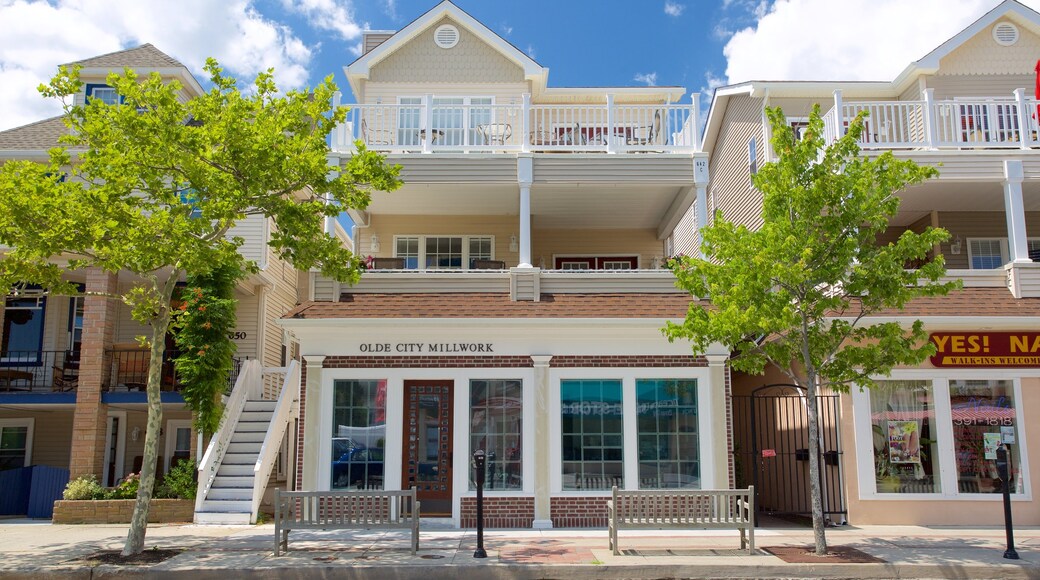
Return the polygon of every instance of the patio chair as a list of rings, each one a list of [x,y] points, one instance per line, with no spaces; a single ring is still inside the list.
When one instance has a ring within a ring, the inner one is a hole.
[[[648,126],[634,128],[628,137],[626,143],[628,145],[642,145],[642,146],[654,144],[660,134],[661,128],[661,111],[657,110],[654,115],[653,122]]]
[[[507,140],[512,136],[512,129],[510,123],[490,123],[477,126],[477,130],[486,145],[505,145]]]
[[[506,268],[505,261],[500,260],[475,259],[473,262],[473,269],[503,270]]]
[[[52,391],[57,392],[64,392],[77,390],[78,382],[78,376],[67,374],[65,370],[57,366],[52,366]]]
[[[381,129],[369,129],[367,125],[367,120],[362,119],[361,126],[362,137],[365,144],[370,146],[373,145],[394,145],[394,136],[392,131]]]

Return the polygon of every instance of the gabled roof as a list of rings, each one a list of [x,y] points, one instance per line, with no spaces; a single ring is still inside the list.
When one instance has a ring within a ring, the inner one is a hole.
[[[183,64],[156,48],[151,43],[146,43],[137,47],[101,55],[70,63],[68,65],[78,64],[84,68],[119,68],[123,67],[140,68],[160,68],[179,67],[184,68]]]
[[[45,151],[58,145],[58,138],[68,132],[68,128],[64,124],[62,115],[0,132],[0,151]]]
[[[414,20],[385,41],[344,68],[347,78],[357,95],[357,80],[368,78],[372,66],[384,59],[409,41],[423,32],[446,16],[465,28],[523,69],[525,79],[539,81],[540,86],[544,87],[548,71],[522,51],[474,18],[449,0],[445,0]]]

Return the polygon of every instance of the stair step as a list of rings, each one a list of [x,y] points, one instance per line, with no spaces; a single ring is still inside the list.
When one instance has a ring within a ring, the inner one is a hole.
[[[240,443],[246,443],[253,442],[262,443],[266,435],[266,431],[242,431],[236,429],[231,439],[231,444]]]
[[[211,489],[215,489],[219,488],[224,489],[234,488],[249,489],[253,489],[253,482],[254,478],[251,469],[249,475],[221,475],[218,469],[218,473],[214,480]]]
[[[247,513],[211,512],[201,511],[196,511],[194,520],[196,524],[203,525],[251,525],[251,514]]]
[[[239,500],[212,500],[206,499],[203,504],[203,509],[200,511],[209,512],[244,513],[248,516],[252,506],[251,499]]]
[[[226,452],[222,461],[222,465],[248,465],[252,466],[255,465],[257,458],[257,453]]]
[[[259,454],[262,445],[262,441],[258,442],[236,442],[232,441],[228,446],[225,453],[225,457],[230,454],[252,454],[254,457]]]
[[[241,477],[248,476],[252,478],[255,462],[252,463],[236,465],[225,463],[227,462],[222,463],[218,469],[217,473],[217,477]]]
[[[235,431],[244,433],[251,432],[262,432],[266,433],[270,425],[270,420],[240,420],[236,426]]]
[[[212,487],[209,492],[205,503],[220,501],[241,501],[246,502],[251,505],[253,491],[251,487],[247,489],[241,488],[222,488]]]
[[[273,412],[277,405],[277,401],[267,400],[247,400],[243,408],[244,412],[258,411]]]

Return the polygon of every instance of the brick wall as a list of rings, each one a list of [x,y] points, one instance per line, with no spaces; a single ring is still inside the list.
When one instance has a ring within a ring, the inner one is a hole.
[[[485,528],[531,528],[534,520],[534,497],[484,497],[484,510]],[[461,528],[476,528],[476,497],[461,497]]]
[[[304,454],[304,439],[306,415],[307,375],[307,365],[304,361],[301,365],[301,383],[299,407],[300,411],[297,423],[297,447],[295,455],[296,466],[295,475],[295,487],[292,489],[303,490]]]
[[[584,497],[566,496],[568,497],[550,497],[550,516],[554,528],[606,528],[607,524],[606,503],[610,498],[605,496],[593,497]]]
[[[61,500],[55,501],[52,524],[117,524],[130,522],[136,500],[99,500],[71,501]],[[192,522],[194,518],[194,500],[176,499],[152,499],[150,505],[148,521],[152,523],[175,523]]]
[[[550,366],[554,368],[595,367],[707,367],[707,360],[703,357],[687,356],[683,355],[675,356],[640,355],[590,356],[556,355],[551,359]]]

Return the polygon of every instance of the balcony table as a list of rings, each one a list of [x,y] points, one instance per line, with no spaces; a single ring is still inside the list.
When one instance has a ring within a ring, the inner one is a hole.
[[[32,391],[34,374],[30,372],[13,369],[0,369],[0,390],[9,391]],[[28,388],[16,387],[12,384],[15,381],[28,381]]]

